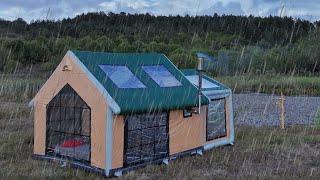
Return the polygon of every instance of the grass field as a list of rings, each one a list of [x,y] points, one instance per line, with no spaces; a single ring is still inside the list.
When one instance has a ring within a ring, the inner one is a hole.
[[[169,178],[188,179],[198,178],[202,179],[211,178],[267,178],[265,179],[282,178],[320,177],[320,128],[312,127],[289,127],[284,130],[280,130],[274,127],[264,127],[258,128],[241,126],[236,128],[236,144],[232,146],[221,147],[204,153],[204,156],[193,156],[180,159],[171,162],[169,166],[161,165],[152,165],[129,173],[120,178],[128,179],[134,178],[151,179],[165,179]],[[0,179],[37,178],[53,178],[57,179],[66,178],[102,178],[102,176],[70,168],[62,168],[55,164],[49,163],[45,161],[38,161],[31,159],[33,144],[33,129],[32,114],[24,103],[10,102],[4,102],[0,108]]]
[[[277,179],[284,178],[288,179],[309,178],[316,178],[320,176],[320,128],[316,127],[305,127],[301,126],[287,127],[284,131],[274,127],[262,127],[258,128],[245,126],[236,126],[236,144],[232,146],[220,147],[204,153],[204,156],[195,156],[187,157],[170,162],[169,166],[161,165],[153,165],[128,173],[119,179],[173,179],[211,179],[215,178],[224,179],[230,178],[235,179],[260,178],[265,179]],[[102,176],[70,168],[62,168],[58,165],[42,161],[36,161],[31,158],[33,146],[33,112],[27,106],[28,101],[30,100],[45,81],[44,78],[39,78],[20,76],[15,76],[1,75],[0,80],[0,173],[0,179],[15,179],[22,178],[43,179],[47,178],[60,179],[68,178],[73,179],[80,179],[84,178],[93,179],[102,179]],[[302,92],[299,87],[305,87],[313,89],[319,88],[311,95],[319,95],[320,79],[315,77],[294,77],[288,81],[287,77],[258,77],[250,78],[249,76],[243,77],[240,76],[236,77],[230,77],[218,78],[223,82],[231,86],[236,92],[248,90],[256,92],[259,88],[258,84],[264,84],[267,93],[274,84],[280,87],[294,87],[286,92],[293,93],[293,94]]]

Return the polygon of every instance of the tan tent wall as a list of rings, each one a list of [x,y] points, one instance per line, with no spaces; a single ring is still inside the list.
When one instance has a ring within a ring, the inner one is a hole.
[[[34,154],[45,155],[46,126],[46,106],[57,93],[68,83],[91,108],[91,165],[104,169],[106,165],[105,150],[105,139],[106,133],[105,129],[106,125],[106,117],[107,105],[105,99],[95,86],[90,80],[87,75],[67,54],[49,79],[44,85],[34,99],[35,116],[34,123]],[[65,65],[68,65],[68,71],[62,71],[62,70]]]
[[[202,146],[205,142],[205,126],[206,114],[207,106],[202,106],[201,109],[201,114],[195,114],[193,113],[191,117],[185,118],[183,116],[183,110],[179,110],[171,111],[169,117],[169,149],[170,155],[171,155],[192,149]]]
[[[123,167],[123,159],[124,141],[124,116],[114,116],[113,123],[113,137],[112,156],[112,169],[120,168]]]

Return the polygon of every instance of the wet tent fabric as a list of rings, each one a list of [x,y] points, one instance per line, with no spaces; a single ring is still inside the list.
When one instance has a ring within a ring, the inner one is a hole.
[[[69,52],[68,52],[57,67],[50,77],[42,87],[34,98],[30,103],[34,108],[34,153],[35,157],[40,157],[43,159],[56,157],[49,156],[46,152],[46,139],[48,138],[46,130],[47,124],[47,110],[48,105],[60,91],[64,87],[69,84],[91,110],[90,117],[91,117],[90,148],[90,166],[105,169],[108,161],[106,155],[107,149],[113,141],[106,140],[107,133],[112,139],[112,131],[105,129],[110,126],[112,127],[112,121],[106,121],[107,112],[110,106],[106,100],[106,96],[100,90],[84,68],[75,60],[73,55]],[[65,65],[69,65],[69,70],[65,70]],[[60,150],[66,150],[65,148]],[[83,150],[79,148],[78,150]]]
[[[190,83],[180,70],[175,67],[165,55],[156,53],[108,53],[81,51],[72,51],[75,55],[95,77],[103,86],[120,107],[120,114],[129,114],[159,111],[165,111],[177,109],[183,109],[187,107],[193,107],[198,105],[198,91],[196,87]],[[142,86],[137,88],[119,88],[104,71],[100,66],[126,66],[132,73],[145,87]],[[146,69],[150,69],[153,66],[157,66],[158,68],[162,66],[170,72],[176,80],[177,79],[181,83],[174,86],[161,87],[150,74]],[[202,105],[206,105],[210,102],[206,97],[202,96]]]

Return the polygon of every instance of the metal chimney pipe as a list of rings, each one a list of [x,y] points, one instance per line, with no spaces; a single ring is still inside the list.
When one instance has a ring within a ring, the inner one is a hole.
[[[201,105],[202,89],[202,78],[203,64],[203,60],[205,60],[201,57],[199,57],[198,60],[198,69],[197,67],[198,75],[198,107],[199,105],[198,113],[200,114],[201,109]]]

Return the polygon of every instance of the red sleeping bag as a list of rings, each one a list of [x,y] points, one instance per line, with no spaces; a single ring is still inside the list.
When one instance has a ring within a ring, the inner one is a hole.
[[[65,140],[61,145],[61,147],[69,148],[72,147],[77,147],[82,145],[85,144],[84,140],[82,139],[71,139],[69,140]]]

